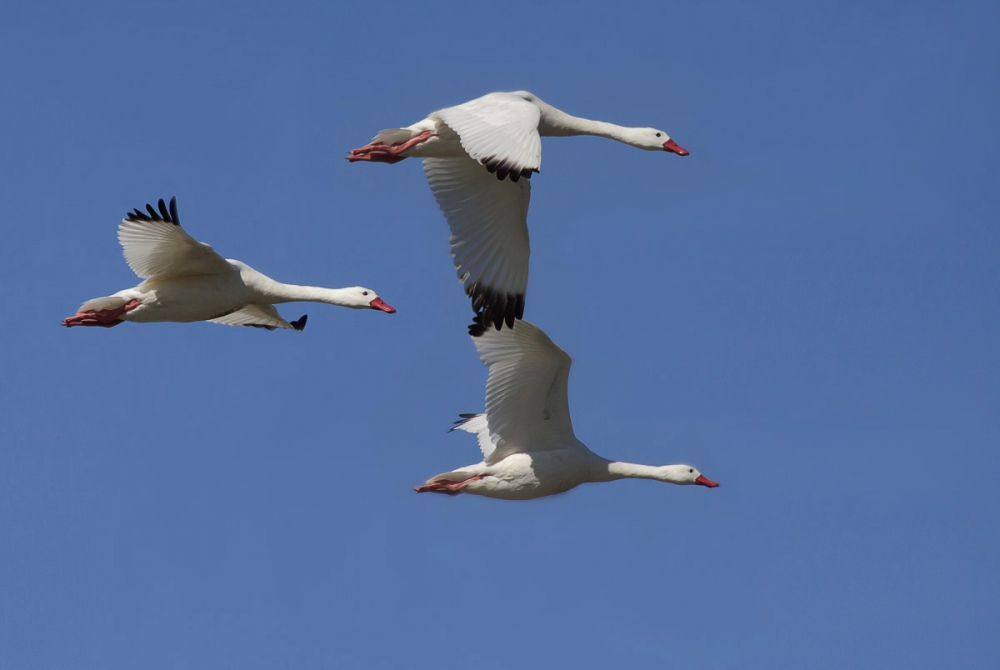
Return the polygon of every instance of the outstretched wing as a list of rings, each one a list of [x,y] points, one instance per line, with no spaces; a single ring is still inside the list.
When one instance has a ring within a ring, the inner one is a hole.
[[[158,203],[158,210],[147,204],[147,214],[137,209],[127,215],[119,226],[118,239],[123,248],[126,261],[134,272],[143,279],[189,275],[218,274],[234,271],[233,267],[208,245],[194,240],[180,227],[176,206],[176,199],[171,197],[169,209],[161,198]]]
[[[441,120],[459,135],[461,144],[470,157],[496,175],[496,179],[503,180],[507,177],[516,182],[521,176],[530,177],[531,173],[540,171],[541,143],[538,129],[540,110],[536,105],[513,93],[492,93],[462,104],[439,110],[431,114],[429,118]]]
[[[448,222],[451,232],[450,245],[458,276],[472,302],[473,310],[482,314],[485,323],[500,329],[505,322],[509,328],[523,316],[530,250],[527,223],[527,215],[530,197],[530,182],[524,179],[517,182],[496,180],[475,161],[466,157],[425,158],[423,164],[432,191]]]
[[[235,326],[246,326],[264,328],[272,331],[279,328],[290,329],[300,331],[304,329],[308,315],[304,315],[297,320],[290,323],[283,319],[273,305],[250,304],[243,308],[220,317],[208,320],[213,323]]]
[[[567,387],[571,358],[551,341],[543,331],[526,321],[519,321],[511,328],[501,331],[490,329],[477,320],[469,329],[481,359],[489,368],[486,398],[486,416],[490,439],[496,448],[486,459],[486,463],[495,463],[513,453],[526,453],[567,447],[578,443],[573,432],[568,405]]]

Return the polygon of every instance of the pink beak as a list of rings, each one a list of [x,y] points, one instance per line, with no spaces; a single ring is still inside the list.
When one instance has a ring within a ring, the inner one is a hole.
[[[690,153],[685,149],[681,147],[675,142],[671,139],[663,143],[663,148],[667,151],[675,153],[681,156],[686,156]]]
[[[698,475],[700,476],[696,479],[696,483],[710,488],[718,487],[720,485],[716,482],[708,479],[702,475]]]
[[[374,298],[370,303],[370,308],[380,310],[391,314],[396,312],[396,309],[392,307],[379,298]]]

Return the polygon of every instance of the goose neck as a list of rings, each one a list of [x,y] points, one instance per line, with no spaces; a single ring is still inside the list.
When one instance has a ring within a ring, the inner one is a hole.
[[[343,306],[347,306],[345,291],[341,289],[336,289],[271,282],[260,289],[271,304],[277,304],[289,302],[315,302]]]
[[[661,467],[626,462],[608,461],[605,465],[608,480],[614,480],[628,478],[650,479],[664,481],[664,473]]]
[[[603,137],[622,142],[628,143],[631,129],[611,123],[573,116],[549,105],[535,98],[531,101],[541,109],[541,115],[539,125],[539,134],[545,136],[569,136],[590,135]]]

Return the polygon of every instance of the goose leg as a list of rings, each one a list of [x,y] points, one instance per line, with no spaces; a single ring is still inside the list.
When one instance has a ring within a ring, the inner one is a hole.
[[[124,322],[119,317],[123,314],[136,308],[141,304],[138,300],[133,299],[120,307],[112,309],[94,310],[86,311],[64,319],[62,323],[65,327],[82,326],[96,326],[109,328]]]
[[[488,475],[476,475],[472,477],[461,481],[439,480],[433,481],[415,488],[415,492],[431,492],[442,493],[450,495],[457,495],[465,487],[472,482],[485,478]]]
[[[347,158],[351,162],[362,161],[395,163],[405,159],[407,157],[398,155],[434,136],[430,131],[424,131],[405,142],[391,145],[379,142],[373,143],[357,149],[351,150]]]

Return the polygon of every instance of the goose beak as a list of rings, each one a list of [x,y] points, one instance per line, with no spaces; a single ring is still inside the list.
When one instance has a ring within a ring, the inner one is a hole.
[[[708,479],[702,475],[698,475],[700,476],[696,479],[696,483],[710,488],[718,487],[720,485],[716,482]]]
[[[374,298],[369,304],[372,309],[380,310],[391,314],[396,312],[396,309],[392,307],[379,298]]]
[[[671,139],[663,143],[664,150],[675,153],[681,156],[688,156],[689,152],[685,149],[681,147],[675,142]]]

